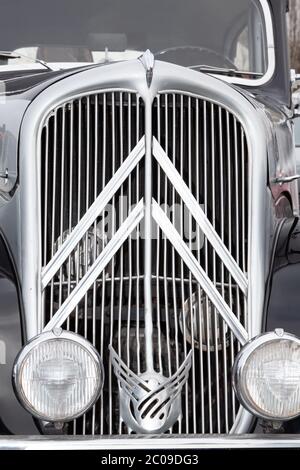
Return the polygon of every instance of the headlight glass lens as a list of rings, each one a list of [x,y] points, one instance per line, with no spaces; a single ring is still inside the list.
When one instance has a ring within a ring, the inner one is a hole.
[[[290,419],[300,414],[300,341],[292,336],[289,338],[277,338],[255,347],[245,360],[243,366],[240,370],[239,378],[235,380],[235,386],[243,404],[255,414],[262,417],[282,420],[286,419]]]
[[[16,390],[23,405],[36,417],[49,421],[67,421],[79,416],[92,406],[99,394],[103,383],[103,372],[100,358],[90,344],[80,337],[80,342],[76,341],[78,335],[67,333],[66,337],[62,336],[49,339],[47,334],[43,342],[39,338],[26,346],[17,360],[14,377]]]

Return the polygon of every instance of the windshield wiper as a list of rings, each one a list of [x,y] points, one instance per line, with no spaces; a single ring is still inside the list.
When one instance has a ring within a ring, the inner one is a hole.
[[[54,71],[53,70],[45,61],[37,59],[34,59],[22,54],[18,54],[14,52],[6,51],[0,51],[0,59],[20,59],[24,58],[24,59],[40,64],[44,67],[50,71]]]
[[[254,72],[242,71],[229,68],[224,68],[212,66],[204,65],[192,65],[194,66],[189,66],[189,68],[194,69],[196,69],[202,72],[210,73],[215,74],[213,73],[224,75],[235,77],[240,77],[244,78],[251,77],[255,78],[262,77],[263,73]]]

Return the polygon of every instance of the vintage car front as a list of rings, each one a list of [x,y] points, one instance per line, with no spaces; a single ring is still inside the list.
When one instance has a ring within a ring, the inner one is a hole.
[[[0,230],[0,448],[139,447],[231,446],[282,445],[296,445],[300,411],[300,323],[298,187],[293,146],[291,88],[286,35],[287,0],[163,0],[151,2],[144,0],[53,0],[49,2],[12,0],[1,5],[0,28]]]

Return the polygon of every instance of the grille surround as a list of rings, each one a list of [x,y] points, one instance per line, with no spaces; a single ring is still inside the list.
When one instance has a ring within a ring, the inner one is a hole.
[[[254,113],[250,105],[234,90],[214,79],[190,72],[180,68],[181,76],[178,75],[178,67],[174,67],[169,64],[156,63],[156,77],[153,81],[153,90],[159,90],[162,83],[169,83],[170,87],[168,93],[172,93],[178,90],[189,90],[188,94],[208,99],[220,104],[232,112],[243,123],[249,144],[249,150],[252,158],[255,152],[255,156],[257,175],[255,185],[252,177],[253,161],[250,159],[249,178],[250,182],[249,193],[250,208],[249,213],[250,219],[249,228],[251,241],[256,241],[258,246],[264,246],[264,240],[254,227],[253,222],[260,222],[260,228],[265,222],[262,211],[258,209],[265,200],[262,183],[265,177],[266,164],[263,158],[265,149],[264,134],[261,127],[262,123],[258,117],[255,123],[253,119]],[[66,79],[63,90],[56,86],[43,93],[30,109],[24,121],[21,138],[23,145],[22,152],[23,156],[33,152],[39,157],[39,151],[36,145],[40,137],[44,116],[59,103],[78,97],[78,85],[75,80]],[[24,286],[24,300],[28,337],[32,337],[36,332],[41,331],[41,321],[39,304],[41,306],[41,290],[39,282],[41,277],[39,242],[37,238],[38,257],[22,267]],[[251,243],[249,250],[250,265],[249,270],[249,337],[261,331],[261,320],[263,297],[263,288],[264,266],[253,251]],[[22,193],[25,200],[23,207],[27,205],[25,212],[31,219],[33,228],[40,224],[38,215],[39,191],[30,196],[29,175],[39,181],[39,166],[35,166],[33,170],[26,165],[25,159],[21,159]],[[97,83],[99,91],[111,91],[104,84],[112,82],[112,77],[119,67],[120,71],[126,71],[126,76],[131,67],[121,64],[118,67],[114,66],[103,80],[100,89],[98,75],[91,71],[84,73],[86,91],[97,88]],[[142,79],[142,72],[139,63],[134,63],[131,68],[132,72],[139,76],[137,80],[131,80],[131,87],[140,90],[140,94],[149,102],[148,93],[141,85]],[[241,410],[238,415],[235,426],[231,432],[245,432],[249,427],[252,418]],[[34,237],[29,224],[22,226],[22,249],[27,251]],[[255,130],[257,131],[255,143],[248,136],[253,135]],[[255,294],[257,303],[253,303],[254,291],[253,286],[257,288]],[[258,266],[253,282],[253,266]],[[119,83],[128,84],[121,75]],[[33,134],[37,135],[37,140],[33,143],[31,138]],[[176,79],[171,79],[176,71]],[[214,87],[218,84],[218,90]]]

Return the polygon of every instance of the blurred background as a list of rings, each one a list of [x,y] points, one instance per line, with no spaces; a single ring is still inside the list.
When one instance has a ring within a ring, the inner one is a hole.
[[[298,73],[300,73],[300,0],[290,0],[290,6],[289,21],[288,19],[289,25],[290,47],[291,61],[291,68],[295,68]]]

